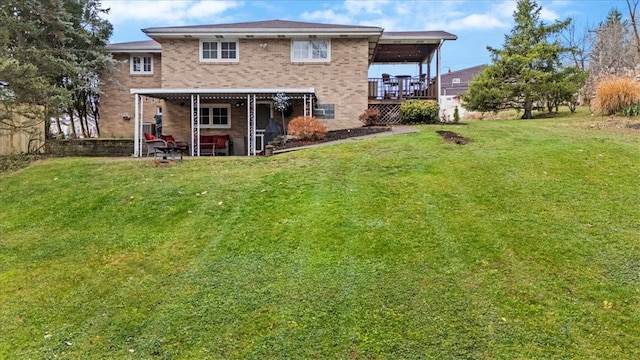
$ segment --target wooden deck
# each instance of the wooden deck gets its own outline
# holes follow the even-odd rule
[[[369,78],[368,107],[378,109],[380,113],[380,118],[382,122],[389,124],[401,123],[400,112],[400,106],[404,101],[413,99],[430,100],[437,100],[437,83],[427,84],[418,77],[403,77],[393,78],[388,79],[378,78]]]

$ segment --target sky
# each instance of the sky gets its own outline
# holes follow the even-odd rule
[[[490,64],[490,56],[487,47],[502,48],[504,37],[514,27],[513,14],[516,9],[516,0],[343,0],[279,0],[263,1],[241,0],[102,0],[102,7],[110,9],[106,17],[115,28],[110,43],[146,40],[150,39],[140,29],[156,27],[244,22],[270,20],[283,20],[351,25],[376,26],[388,31],[412,31],[443,30],[459,37],[454,41],[445,41],[442,50],[441,72],[455,71],[482,64]],[[615,8],[628,18],[628,8],[625,0],[537,0],[538,5],[543,6],[539,17],[547,24],[571,18],[577,34],[582,34],[604,20],[611,9]],[[389,69],[381,65],[374,65],[369,69],[370,76],[378,76]],[[417,73],[417,64],[403,69],[404,73],[409,72]]]

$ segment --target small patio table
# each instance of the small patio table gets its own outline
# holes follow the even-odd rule
[[[157,149],[162,151],[163,152],[162,156],[162,160],[164,161],[171,160],[176,160],[177,158],[178,153],[179,155],[179,159],[182,160],[183,159],[183,155],[182,151],[184,150],[184,147],[170,146],[156,146]],[[168,158],[167,156],[168,153]]]
[[[401,99],[403,98],[404,94],[404,86],[406,82],[408,82],[411,77],[411,75],[395,75],[395,76],[398,80],[398,98]]]

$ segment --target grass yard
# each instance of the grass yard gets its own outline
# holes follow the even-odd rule
[[[48,159],[0,176],[0,358],[5,359],[446,359],[636,359],[640,357],[640,131],[608,125],[606,117],[569,116],[558,119],[474,121],[461,125],[419,127],[420,133],[365,140],[260,158],[202,158],[156,168],[150,160],[75,158]],[[472,140],[464,146],[444,142],[435,130],[455,131]]]

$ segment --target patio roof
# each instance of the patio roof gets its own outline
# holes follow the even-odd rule
[[[291,99],[302,99],[312,94],[315,98],[315,88],[216,88],[138,88],[136,89],[130,89],[130,93],[167,100],[186,100],[190,99],[191,95],[200,95],[200,99],[226,99],[233,100],[244,99],[248,95],[255,95],[257,99],[271,99],[276,93],[284,93]]]
[[[406,63],[422,63],[430,61],[441,43],[446,40],[456,40],[457,36],[444,31],[418,31],[414,32],[384,32],[378,41],[373,51],[371,63],[383,64]]]

